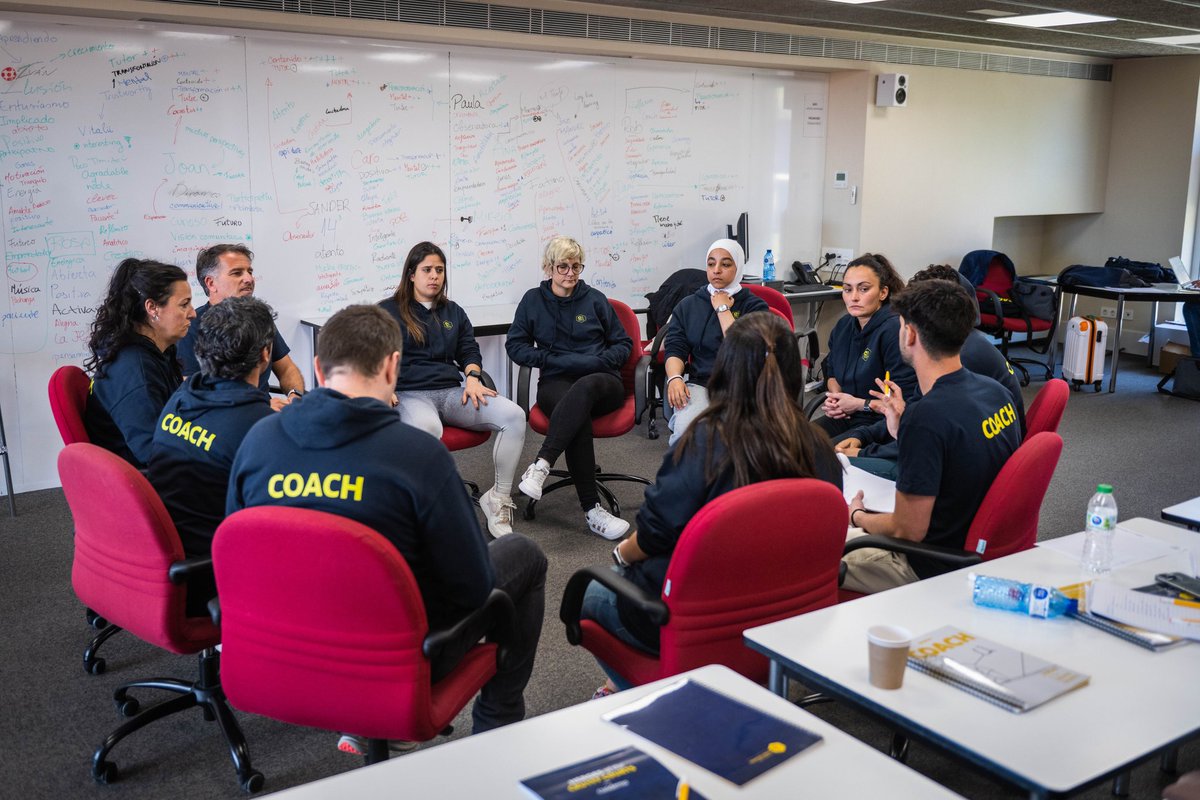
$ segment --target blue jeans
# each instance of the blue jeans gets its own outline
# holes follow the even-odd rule
[[[1200,358],[1200,303],[1184,303],[1182,314],[1188,332],[1190,348],[1192,357]]]
[[[623,642],[639,650],[653,654],[626,629],[620,618],[617,607],[617,598],[616,593],[594,581],[589,584],[584,596],[581,609],[581,618],[592,620]],[[632,685],[604,662],[597,660],[597,662],[618,690],[629,689]],[[620,569],[614,566],[613,570],[620,573]]]

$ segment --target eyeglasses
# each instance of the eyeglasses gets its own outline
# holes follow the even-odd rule
[[[579,274],[584,270],[585,265],[581,263],[574,264],[564,263],[559,263],[554,266],[555,271],[560,275]]]

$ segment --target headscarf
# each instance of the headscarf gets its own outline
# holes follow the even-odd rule
[[[706,254],[706,258],[714,249],[723,249],[729,252],[737,267],[734,279],[728,286],[721,290],[732,296],[742,289],[740,282],[745,266],[745,254],[740,244],[733,239],[718,239],[711,244]],[[706,286],[710,296],[718,291],[709,282]]]

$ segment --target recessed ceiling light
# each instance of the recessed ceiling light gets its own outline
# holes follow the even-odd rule
[[[1019,12],[997,10],[993,9],[978,9],[976,10],[968,11],[967,13],[975,14],[988,17],[997,17],[1015,16]]]
[[[1112,21],[1116,18],[1073,12],[1057,12],[1051,13],[1019,16],[987,20],[997,23],[1039,28],[1067,26],[1072,25]]]
[[[1160,37],[1143,38],[1137,40],[1144,42],[1171,45],[1175,45],[1196,44],[1200,43],[1200,34],[1191,34],[1189,35],[1184,35]]]

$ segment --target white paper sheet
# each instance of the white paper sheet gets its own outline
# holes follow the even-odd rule
[[[1192,559],[1190,551],[1148,536],[1118,526],[1114,532],[1112,569],[1116,569],[1168,556],[1174,555],[1182,559],[1180,565],[1191,563]],[[1077,560],[1081,558],[1084,538],[1084,532],[1038,542],[1036,546],[1059,552]]]
[[[1094,582],[1089,592],[1088,605],[1090,612],[1130,625],[1152,631],[1194,639],[1200,639],[1200,603],[1190,602],[1134,591],[1105,580],[1099,580]]]
[[[894,482],[878,476],[851,465],[844,454],[839,453],[838,458],[843,467],[843,493],[848,504],[860,489],[864,492],[864,507],[871,511],[890,513],[894,511],[896,487]]]

